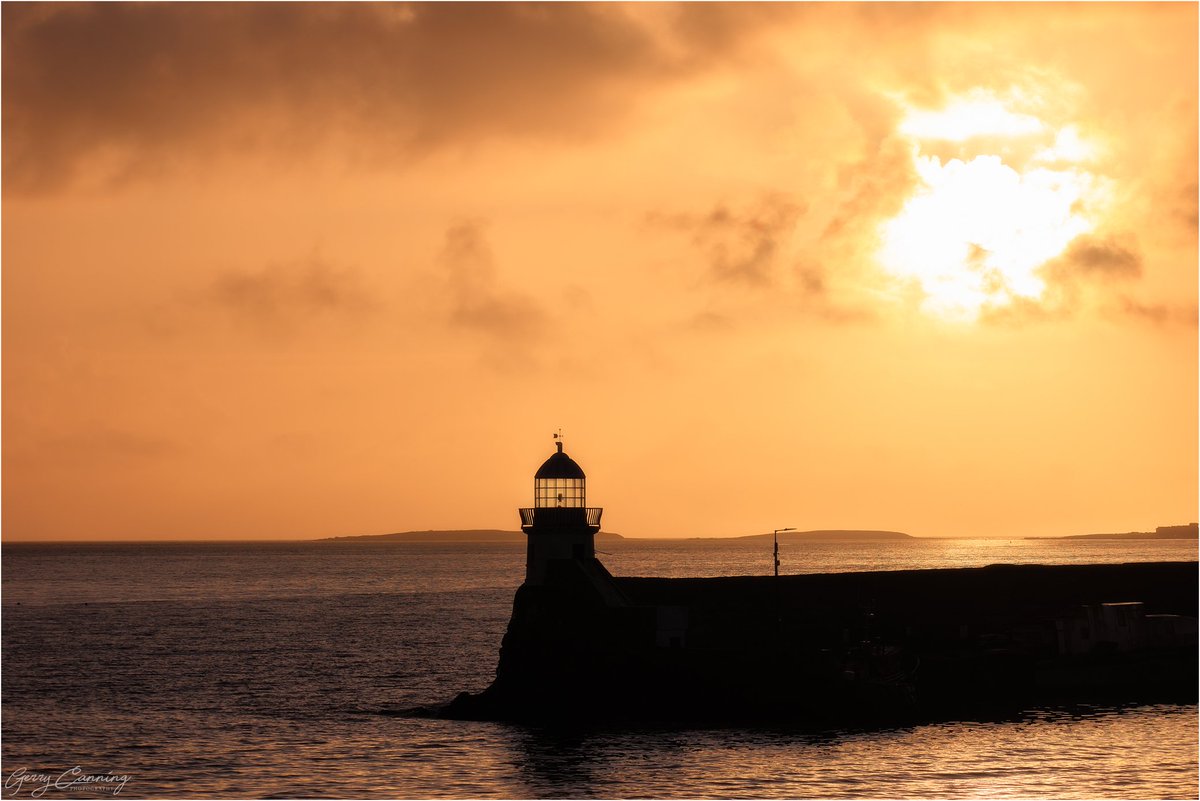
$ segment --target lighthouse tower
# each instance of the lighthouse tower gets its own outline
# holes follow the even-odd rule
[[[586,477],[581,467],[564,452],[562,441],[557,441],[557,450],[538,469],[534,478],[534,507],[520,509],[522,529],[528,536],[526,583],[532,585],[544,584],[549,564],[556,560],[571,560],[588,564],[595,559],[594,538],[600,527],[602,508],[587,508],[585,491]]]

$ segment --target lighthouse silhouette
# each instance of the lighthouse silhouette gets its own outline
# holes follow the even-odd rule
[[[556,451],[538,469],[534,478],[534,506],[519,509],[523,531],[528,534],[526,584],[543,585],[555,561],[572,561],[587,565],[595,561],[594,537],[600,528],[602,509],[586,505],[586,477],[582,468],[564,452],[560,439],[556,444]]]

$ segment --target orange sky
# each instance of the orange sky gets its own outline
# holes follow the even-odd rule
[[[589,503],[605,507],[605,528],[631,536],[726,536],[793,528],[889,528],[927,536],[1024,536],[1119,531],[1194,521],[1197,516],[1197,12],[1196,4],[664,5],[8,5],[3,6],[3,538],[8,539],[299,538],[434,528],[514,528],[557,427],[589,476]]]

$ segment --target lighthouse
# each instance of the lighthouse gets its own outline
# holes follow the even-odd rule
[[[561,440],[556,442],[556,451],[540,467],[534,475],[534,506],[520,509],[522,530],[528,535],[526,585],[544,585],[550,565],[557,560],[573,561],[584,565],[591,565],[595,559],[594,538],[600,527],[602,508],[588,507],[586,503],[586,477],[582,467],[565,453]]]

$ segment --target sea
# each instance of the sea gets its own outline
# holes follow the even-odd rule
[[[1198,798],[1198,722],[1196,705],[1033,708],[1007,718],[876,729],[594,727],[583,723],[550,727],[414,718],[409,710],[447,702],[460,691],[480,691],[490,683],[526,557],[523,543],[408,543],[369,540],[195,543],[2,544],[0,757],[4,798],[1119,798]],[[1197,560],[1196,541],[924,540],[781,543],[782,573],[978,566],[997,563],[1078,563]],[[772,570],[769,540],[600,540],[599,557],[615,575],[672,576],[761,575]]]

